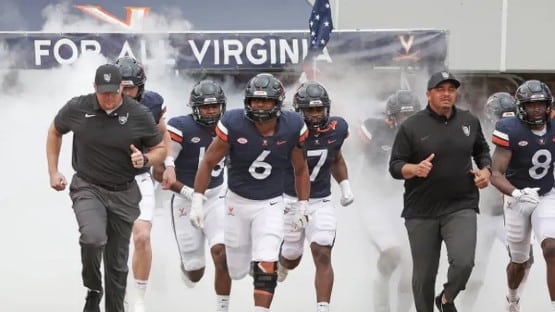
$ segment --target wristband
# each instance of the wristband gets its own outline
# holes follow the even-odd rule
[[[344,180],[339,183],[339,184],[342,194],[348,194],[352,193],[350,183],[348,180],[349,179],[344,179]]]
[[[514,198],[518,198],[522,196],[522,192],[518,189],[514,189],[511,194],[512,197]]]
[[[174,158],[171,156],[167,156],[164,161],[164,165],[166,168],[169,167],[175,167]]]

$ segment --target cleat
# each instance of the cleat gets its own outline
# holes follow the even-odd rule
[[[102,293],[98,291],[90,290],[88,290],[86,298],[86,302],[84,307],[83,312],[100,312],[100,308],[99,305],[102,297]]]
[[[443,290],[435,299],[435,304],[439,311],[442,312],[457,312],[457,310],[453,302],[443,303],[442,304]]]
[[[278,282],[283,282],[286,278],[288,274],[289,269],[286,268],[278,262],[277,279]]]
[[[517,299],[513,301],[511,300],[507,297],[506,310],[508,312],[520,312],[520,306],[519,302],[520,298],[517,298]]]
[[[195,283],[190,280],[184,267],[182,263],[180,266],[181,272],[181,276],[182,280],[187,287],[188,288],[194,288],[195,284]]]

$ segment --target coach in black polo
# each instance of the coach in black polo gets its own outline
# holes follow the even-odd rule
[[[70,196],[73,202],[73,207],[79,227],[81,251],[83,284],[88,290],[84,312],[100,312],[99,303],[103,293],[100,265],[104,256],[105,288],[106,297],[105,312],[122,312],[128,271],[127,265],[130,239],[133,222],[139,215],[140,192],[134,178],[138,168],[162,163],[166,155],[162,139],[151,113],[145,107],[129,97],[121,96],[121,74],[116,66],[108,64],[98,67],[95,78],[95,93],[73,98],[60,109],[49,129],[47,140],[47,156],[51,187],[58,191],[64,190],[67,183],[65,178],[57,169],[63,134],[73,131],[72,165],[75,171],[70,187]],[[143,154],[144,149],[149,151]]]

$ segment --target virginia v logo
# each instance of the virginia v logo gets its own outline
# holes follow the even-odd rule
[[[420,56],[418,56],[419,50],[411,51],[413,47],[415,39],[415,35],[409,35],[407,36],[403,35],[399,35],[398,37],[401,45],[404,51],[403,52],[398,54],[394,59],[397,61],[408,60],[417,62],[420,60]]]
[[[99,20],[122,28],[128,30],[142,30],[144,23],[144,18],[148,15],[150,11],[150,7],[125,7],[126,11],[126,16],[125,20],[119,19],[114,15],[109,12],[104,10],[101,6],[89,5],[75,5],[74,7],[80,10],[85,13],[90,15]]]

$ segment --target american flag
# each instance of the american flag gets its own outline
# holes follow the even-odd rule
[[[298,80],[299,84],[303,83],[308,80],[314,80],[316,75],[317,70],[315,62],[315,58],[321,53],[329,40],[333,26],[331,12],[331,8],[328,0],[315,0],[309,20],[309,27],[310,31],[308,52],[302,65],[303,69],[302,73]]]
[[[329,0],[315,0],[313,8],[310,16],[309,23],[310,34],[309,55],[314,57],[321,52],[329,40],[333,27],[331,11]]]

